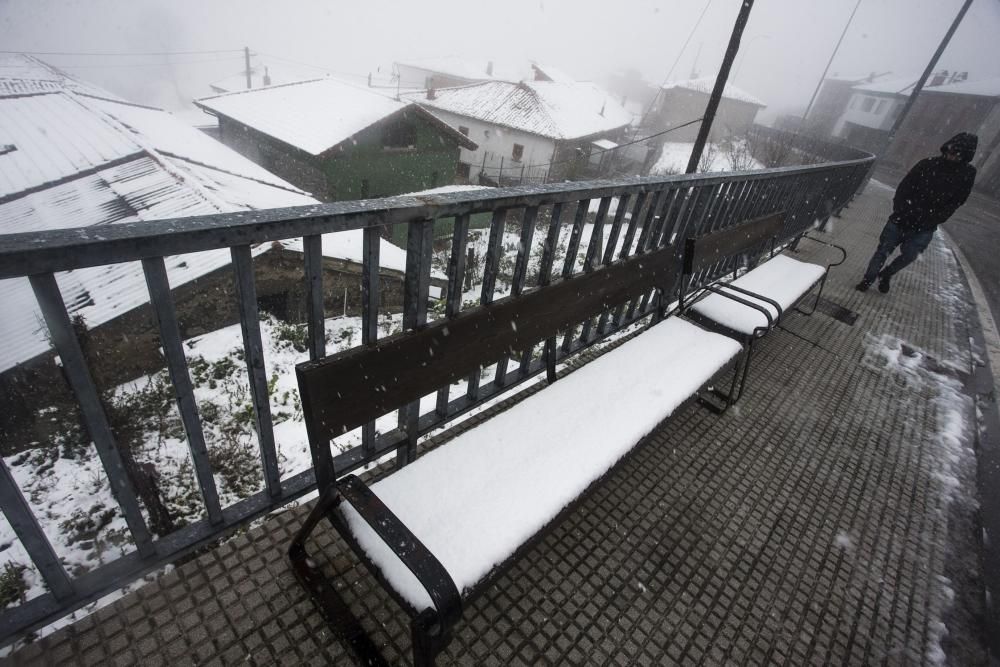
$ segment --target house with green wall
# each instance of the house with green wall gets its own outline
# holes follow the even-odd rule
[[[242,91],[195,100],[200,108],[218,118],[220,140],[273,173],[307,191],[321,201],[340,201],[389,196],[447,185],[454,182],[461,149],[474,150],[477,144],[409,99],[401,101],[378,90],[329,77]]]

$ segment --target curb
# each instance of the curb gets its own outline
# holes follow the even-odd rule
[[[969,336],[973,351],[982,350],[984,356],[981,361],[971,360],[972,379],[967,388],[972,397],[975,407],[976,428],[974,432],[977,464],[977,484],[980,501],[978,516],[981,532],[979,537],[983,552],[982,561],[986,614],[986,639],[991,665],[1000,665],[1000,409],[997,401],[1000,384],[1000,335],[979,281],[956,243],[944,230],[939,228],[945,242],[958,261],[960,275],[972,294],[974,303],[970,307]]]

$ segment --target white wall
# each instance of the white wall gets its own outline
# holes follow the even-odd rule
[[[847,122],[883,131],[889,130],[899,111],[905,103],[905,97],[901,98],[896,96],[860,91],[853,94],[844,112],[838,120],[833,131],[834,136],[842,137]],[[871,100],[871,109],[865,112],[866,100]]]
[[[485,158],[485,171],[488,176],[496,180],[499,173],[502,159],[504,177],[509,178],[516,178],[520,175],[521,167],[525,166],[525,175],[530,176],[529,171],[537,172],[548,169],[548,164],[552,162],[555,143],[551,139],[504,127],[485,123],[475,119],[435,109],[433,113],[456,129],[463,127],[469,127],[469,138],[478,145],[477,150],[473,151],[461,148],[459,161],[471,165],[470,177],[474,180],[483,167]],[[516,142],[524,147],[521,161],[513,160],[513,147]]]

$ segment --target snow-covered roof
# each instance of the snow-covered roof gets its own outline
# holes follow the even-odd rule
[[[296,68],[283,65],[259,64],[251,67],[251,89],[256,89],[271,86],[314,79],[325,74],[317,69]],[[245,70],[208,84],[212,90],[219,93],[237,92],[247,90]],[[270,83],[264,84],[265,72]]]
[[[1000,77],[985,79],[973,81],[965,81],[925,88],[926,92],[972,95],[976,96],[993,97],[1000,97]]]
[[[29,55],[23,54],[0,54],[0,96],[17,95],[68,90],[76,92],[83,92],[112,99],[122,99],[107,91],[77,79],[57,68]]]
[[[914,76],[909,77],[901,77],[857,85],[852,88],[856,91],[894,95],[909,95],[918,78]]]
[[[436,72],[473,81],[486,81],[493,80],[515,82],[534,79],[534,73],[531,61],[477,59],[459,56],[445,56],[410,60],[397,62],[397,67],[402,66],[426,70],[432,72]]]
[[[50,92],[23,97],[0,97],[0,145],[13,145],[16,149],[0,155],[0,197],[6,197],[33,187],[37,187],[128,156],[136,156],[143,151],[133,136],[112,126],[103,115],[89,110],[79,96],[60,92]]]
[[[715,84],[715,78],[711,77],[703,77],[689,80],[669,82],[663,85],[664,90],[676,88],[682,88],[706,94],[711,94]],[[763,107],[767,105],[758,98],[747,92],[727,82],[723,90],[723,97],[734,100]]]
[[[17,147],[0,155],[0,234],[38,231],[280,207],[315,205],[317,200],[164,111],[92,97],[66,89],[23,97],[0,97],[0,143]],[[56,275],[71,314],[82,314],[90,327],[101,324],[149,301],[141,265],[135,262],[70,271]],[[49,345],[39,333],[41,317],[26,278],[0,280],[0,309],[12,316],[0,318],[0,372],[46,351]],[[231,263],[230,251],[225,249],[166,258],[170,283],[174,288]],[[361,261],[362,232],[354,231],[324,236],[323,251],[326,256]],[[381,247],[381,266],[405,271],[405,252],[383,240]],[[253,249],[256,255],[267,251],[276,245],[269,244]],[[278,245],[297,250],[295,240]]]
[[[610,94],[591,83],[565,83],[541,81],[514,83],[495,81],[438,90],[432,101],[422,94],[412,93],[408,97],[433,110],[439,110],[559,140],[566,140],[595,135],[615,130],[630,124],[631,116]]]
[[[409,106],[409,101],[403,102],[368,88],[357,86],[331,78],[322,78],[308,81],[232,93],[196,100],[197,105],[219,115],[225,116],[312,155],[320,155],[373,124]]]

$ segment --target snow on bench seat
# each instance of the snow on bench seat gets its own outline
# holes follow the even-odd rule
[[[735,341],[671,317],[618,348],[590,362],[535,395],[425,455],[372,486],[373,491],[441,562],[463,594],[513,553],[629,451],[638,442],[742,350]],[[339,506],[357,540],[388,581],[418,612],[434,605],[425,589],[348,503]]]
[[[793,259],[783,255],[778,255],[735,280],[731,284],[772,299],[780,304],[783,310],[787,310],[822,277],[826,269],[822,266]],[[718,294],[711,293],[690,307],[696,313],[733,330],[749,335],[758,327],[767,327],[768,323],[763,313]],[[733,291],[734,295],[761,305],[777,319],[778,314],[772,305],[747,295]]]

